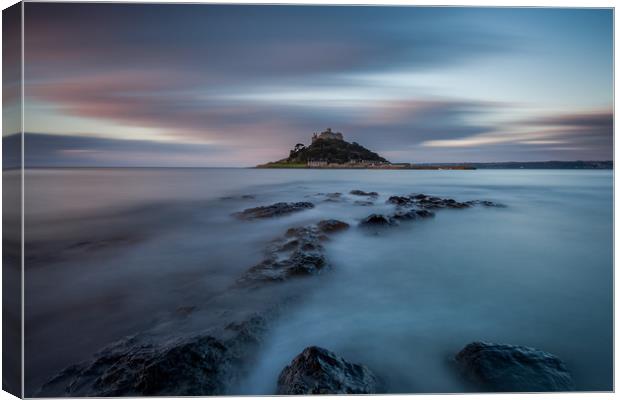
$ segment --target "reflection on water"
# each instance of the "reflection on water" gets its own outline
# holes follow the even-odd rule
[[[436,218],[406,225],[375,235],[352,228],[325,245],[333,268],[318,279],[310,278],[302,288],[285,285],[277,290],[302,291],[302,300],[281,317],[264,344],[254,370],[235,393],[273,394],[278,372],[307,345],[322,345],[350,360],[366,364],[385,379],[391,392],[450,392],[464,389],[450,368],[449,358],[471,340],[484,340],[532,346],[554,353],[566,362],[580,390],[611,390],[612,381],[612,174],[608,171],[369,171],[205,169],[27,170],[26,174],[26,394],[34,392],[44,380],[66,366],[85,359],[113,340],[152,327],[180,309],[199,308],[232,284],[245,270],[260,261],[265,244],[289,228],[332,217],[354,224],[369,213],[392,210],[384,201],[389,195],[421,192],[463,200],[484,199],[505,203],[507,209],[481,208],[439,211]],[[313,201],[314,209],[272,220],[238,221],[229,214],[243,209],[280,201]],[[376,191],[381,195],[372,206],[354,205],[355,196],[345,195],[343,202],[327,202],[315,193],[348,192],[353,189]],[[205,309],[198,322],[208,327],[216,310]],[[251,307],[241,298],[233,307]]]

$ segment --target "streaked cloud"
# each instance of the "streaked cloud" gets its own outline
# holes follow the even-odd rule
[[[472,8],[271,6],[174,4],[30,3],[26,4],[26,131],[53,134],[43,142],[58,158],[122,162],[129,149],[112,156],[111,147],[131,149],[133,159],[151,165],[169,149],[168,163],[183,165],[220,165],[227,156],[229,165],[252,165],[285,155],[294,142],[307,142],[311,133],[329,126],[345,133],[345,137],[392,156],[393,161],[433,161],[453,157],[456,151],[474,161],[503,159],[507,157],[572,157],[579,153],[597,158],[611,158],[609,118],[612,98],[611,10]],[[89,146],[73,147],[80,137],[94,140]],[[139,158],[138,145],[147,149]]]

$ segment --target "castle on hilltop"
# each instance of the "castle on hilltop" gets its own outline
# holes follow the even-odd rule
[[[338,132],[332,132],[331,128],[327,128],[327,130],[320,133],[321,134],[315,133],[313,133],[312,140],[312,142],[314,142],[318,139],[324,139],[337,140],[344,141],[342,133]]]

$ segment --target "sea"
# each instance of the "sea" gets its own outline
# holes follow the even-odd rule
[[[25,174],[25,373],[26,397],[36,394],[41,385],[67,366],[91,359],[99,350],[122,338],[156,329],[183,337],[186,325],[170,323],[178,313],[192,314],[191,330],[210,329],[229,313],[275,303],[288,293],[294,296],[270,327],[247,374],[229,394],[273,395],[280,371],[307,346],[321,346],[354,363],[365,364],[385,381],[388,393],[451,393],[469,390],[455,372],[452,359],[468,342],[483,341],[528,346],[552,353],[564,361],[580,391],[611,391],[613,386],[613,170],[417,170],[223,169],[92,168],[88,169],[26,169]],[[266,286],[257,294],[239,295],[217,302],[246,270],[263,260],[265,247],[289,228],[312,224],[324,219],[338,219],[352,226],[324,244],[329,266],[318,275]],[[489,200],[506,206],[439,210],[434,217],[371,233],[357,225],[371,213],[391,213],[395,206],[385,203],[389,196],[415,193],[453,198],[458,201]],[[262,220],[241,220],[233,214],[251,207],[298,201],[313,202],[313,209]],[[369,206],[355,202],[366,199],[348,193],[355,189],[379,193]],[[325,194],[343,193],[335,202]]]

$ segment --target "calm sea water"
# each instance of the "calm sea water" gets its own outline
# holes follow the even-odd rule
[[[32,394],[44,381],[64,367],[86,359],[112,341],[154,327],[181,307],[195,307],[202,312],[193,323],[196,327],[213,325],[209,300],[222,293],[244,271],[261,260],[263,246],[289,228],[333,217],[354,224],[371,212],[388,212],[384,199],[393,194],[425,193],[462,200],[482,199],[505,203],[507,208],[478,208],[440,211],[434,219],[417,222],[374,235],[353,228],[330,241],[325,248],[333,268],[318,277],[307,278],[300,301],[279,319],[266,339],[252,372],[233,393],[272,394],[280,370],[308,345],[321,345],[354,362],[364,363],[386,380],[389,392],[451,392],[464,390],[447,361],[470,341],[481,340],[532,346],[558,355],[572,372],[579,390],[612,390],[612,301],[613,293],[612,224],[612,171],[549,170],[401,171],[208,169],[63,169],[26,171],[26,395]],[[314,209],[272,220],[252,222],[234,220],[230,213],[279,201],[314,201]],[[351,195],[341,203],[323,202],[318,192],[349,192],[352,188],[381,193],[374,206],[355,206]],[[225,307],[253,307],[241,298]]]

